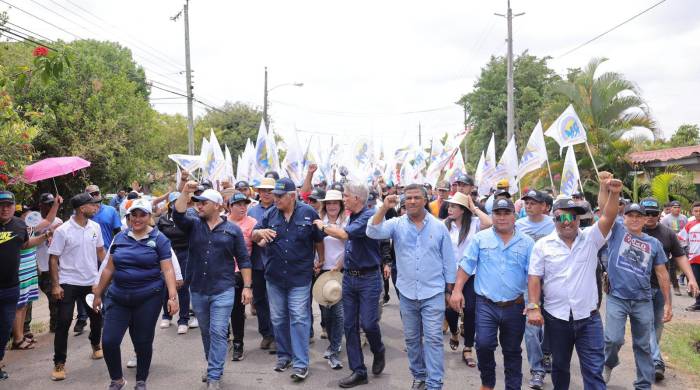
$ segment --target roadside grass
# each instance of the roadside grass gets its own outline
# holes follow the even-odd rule
[[[672,322],[664,326],[662,341],[662,349],[664,356],[671,365],[686,374],[694,377],[698,379],[698,373],[700,373],[700,325],[696,322]]]

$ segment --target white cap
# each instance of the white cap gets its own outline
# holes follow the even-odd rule
[[[200,195],[191,197],[195,201],[210,201],[218,205],[223,205],[223,199],[221,195],[218,191],[211,189],[205,189]]]
[[[143,198],[139,198],[134,200],[133,201],[127,212],[130,213],[134,210],[141,210],[149,214],[152,214],[152,207],[151,202]]]

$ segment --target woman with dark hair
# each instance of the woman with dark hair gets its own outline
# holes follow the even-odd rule
[[[448,216],[444,222],[449,231],[456,259],[461,259],[469,241],[474,234],[483,229],[490,227],[492,223],[490,217],[474,205],[470,196],[457,192],[447,200],[448,206]],[[472,347],[474,343],[475,329],[475,314],[476,296],[474,290],[474,278],[469,278],[463,289],[463,294],[465,298],[463,335],[464,339],[464,347],[462,353],[462,360],[470,367],[476,367],[476,362],[472,355]],[[459,330],[458,326],[459,314],[448,307],[445,314],[451,334],[449,345],[452,350],[457,350],[459,343]]]

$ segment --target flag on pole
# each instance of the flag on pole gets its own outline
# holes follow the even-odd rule
[[[453,158],[449,162],[445,168],[445,178],[451,183],[453,183],[459,175],[466,174],[466,169],[462,153],[461,152],[461,148],[457,147],[454,154]]]
[[[573,146],[568,146],[561,178],[560,193],[567,196],[571,196],[576,191],[580,178],[580,176],[574,152]]]
[[[202,143],[200,153],[200,157],[201,179],[209,179],[209,169],[212,164],[213,160],[213,154],[208,140],[203,136]]]
[[[492,176],[495,174],[497,164],[495,152],[495,137],[492,132],[492,136],[489,142],[486,152],[484,156],[483,171],[480,183],[480,187],[484,187],[483,191],[489,192],[495,181]]]
[[[484,155],[484,151],[482,149],[481,155],[476,168],[474,176],[474,182],[477,187],[479,194],[483,196],[489,192],[490,188],[486,189],[484,193],[482,193],[482,188],[485,188],[480,185],[482,181],[484,173],[484,163],[485,159]]]
[[[227,145],[225,145],[225,150],[224,154],[225,160],[225,167],[224,174],[225,180],[231,184],[235,184],[236,179],[234,174],[232,157],[229,149]]]
[[[175,154],[171,154],[167,156],[173,161],[180,167],[190,172],[194,171],[200,167],[200,155],[193,155]]]
[[[225,157],[213,129],[211,129],[209,143],[210,148],[212,156],[212,161],[208,168],[208,175],[209,179],[213,181],[216,186],[216,181],[223,181],[225,178],[226,169],[225,166]]]
[[[255,158],[253,177],[248,178],[251,180],[261,177],[270,169],[270,158],[268,152],[267,141],[267,129],[264,120],[261,121],[255,145],[254,159]]]
[[[518,161],[514,135],[508,143],[494,172],[492,181],[496,182],[503,179],[509,180],[510,188],[511,193],[517,192],[517,185],[515,180],[518,170]]]
[[[289,178],[297,185],[301,185],[303,181],[303,166],[304,154],[301,149],[296,132],[295,132],[287,144],[287,152],[282,163],[282,169],[286,171]]]
[[[517,174],[518,181],[519,180],[528,173],[540,168],[547,160],[547,152],[544,139],[541,121],[538,122],[531,134],[528,141],[519,163]]]
[[[560,154],[564,147],[586,142],[587,140],[586,132],[571,103],[565,110],[550,126],[544,134],[556,140],[556,141],[560,146]]]
[[[269,160],[269,170],[275,171],[279,173],[280,169],[279,155],[278,150],[277,144],[275,138],[274,132],[270,129],[267,134],[267,144]]]

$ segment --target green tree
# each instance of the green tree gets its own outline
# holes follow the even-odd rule
[[[695,145],[700,144],[700,128],[698,125],[682,124],[672,136],[669,141],[670,145],[674,147],[687,146]]]

